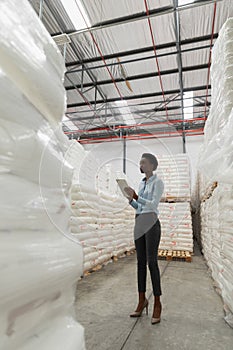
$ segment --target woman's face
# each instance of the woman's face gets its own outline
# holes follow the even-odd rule
[[[140,163],[140,169],[141,173],[144,173],[153,172],[153,168],[154,168],[153,164],[146,158],[141,158]]]

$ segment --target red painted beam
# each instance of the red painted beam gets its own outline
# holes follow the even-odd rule
[[[116,131],[122,129],[130,129],[142,127],[147,127],[155,125],[164,124],[168,125],[173,124],[179,123],[183,123],[183,120],[181,119],[175,119],[177,120],[173,120],[169,121],[169,124],[168,123],[167,121],[159,122],[154,122],[143,124],[128,125],[116,126],[115,129]],[[104,128],[98,128],[90,130],[79,130],[76,132],[65,132],[65,134],[70,135],[68,134],[83,133],[92,133],[96,131],[107,131],[110,129],[106,127],[102,127]],[[203,118],[199,118],[185,119],[184,122],[185,123],[187,122],[192,123],[196,121],[204,121],[208,118],[204,117],[201,117]]]
[[[117,136],[112,136],[105,138],[96,138],[79,140],[77,141],[82,144],[87,144],[105,142],[109,142],[122,141],[122,139],[131,140],[138,140],[156,138],[161,138],[178,137],[182,136],[183,130],[182,130],[177,131],[164,133],[148,133],[137,135],[125,135],[121,138]],[[202,128],[200,129],[194,129],[186,130],[185,132],[186,136],[196,136],[203,135],[204,133],[204,129]]]

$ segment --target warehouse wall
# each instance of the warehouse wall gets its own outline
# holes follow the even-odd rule
[[[145,152],[161,155],[169,155],[183,153],[182,138],[180,137],[174,137],[172,138],[167,138],[143,140],[134,140],[126,141],[126,172],[130,185],[136,188],[142,176],[139,170],[139,166],[138,166],[141,154]],[[99,161],[100,167],[108,163],[112,163],[113,170],[122,172],[123,166],[123,142],[117,141],[118,142],[113,142],[89,145],[84,145],[85,149],[91,151]],[[203,141],[203,135],[199,136],[186,137],[186,150],[190,157],[192,187],[195,183],[196,167],[200,145]]]

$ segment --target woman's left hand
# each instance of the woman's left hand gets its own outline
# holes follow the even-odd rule
[[[128,199],[131,200],[133,199],[137,200],[138,198],[138,196],[134,190],[135,189],[129,188],[131,187],[127,187],[124,189],[125,191],[128,195]]]

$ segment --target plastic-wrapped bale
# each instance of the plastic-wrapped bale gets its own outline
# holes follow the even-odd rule
[[[225,320],[233,327],[233,307],[232,300],[233,286],[232,282],[233,278],[232,261],[232,219],[233,197],[232,193],[233,179],[233,145],[232,140],[233,118],[233,66],[232,62],[233,52],[233,47],[232,43],[233,35],[233,20],[231,17],[223,26],[216,41],[213,52],[211,73],[212,81],[212,87],[211,108],[205,128],[205,135],[203,148],[200,153],[198,166],[202,174],[200,190],[200,196],[202,200],[206,200],[201,204],[201,216],[202,228],[201,233],[203,248],[203,252],[210,268],[217,287],[223,297],[226,314]],[[210,192],[208,183],[212,183],[217,181],[219,186]],[[206,193],[211,194],[206,197]]]
[[[0,179],[2,194],[0,203],[2,218],[0,226],[1,252],[0,266],[1,274],[1,283],[4,287],[1,291],[1,316],[2,332],[1,337],[5,350],[17,348],[38,349],[40,341],[45,342],[58,348],[57,340],[53,334],[61,332],[70,339],[71,349],[83,342],[83,330],[72,317],[72,311],[74,299],[74,288],[77,278],[82,272],[82,250],[80,245],[76,244],[69,239],[68,221],[70,214],[68,195],[72,172],[70,166],[62,160],[62,152],[58,150],[59,144],[54,135],[51,145],[47,146],[43,166],[40,168],[44,140],[50,139],[51,129],[43,122],[37,132],[25,126],[25,134],[21,125],[16,128],[10,129],[10,123],[2,119],[5,115],[0,114],[0,132],[2,136],[0,145],[0,161],[1,172]],[[41,174],[45,168],[48,175],[54,172],[54,166],[59,170],[63,167],[64,180],[59,171],[54,174],[54,188],[49,177],[41,176],[39,181],[38,175],[34,170],[27,172],[29,161]],[[6,153],[5,145],[1,142],[6,142],[11,152]],[[17,109],[17,101],[15,101],[16,110],[14,115],[18,118]],[[64,341],[59,344],[61,350],[65,346]],[[63,326],[63,329],[55,329],[55,325]],[[51,326],[54,332],[47,333]],[[36,335],[33,341],[31,334]],[[13,159],[17,159],[17,167]],[[27,110],[27,105],[25,101],[25,110]],[[45,288],[38,288],[41,284]]]
[[[227,183],[233,183],[233,146],[231,130],[233,129],[233,109],[228,116],[228,120],[225,125],[209,142],[204,145],[200,156],[200,160],[198,166],[201,172],[207,176],[212,183],[216,181]]]
[[[231,185],[218,184],[218,186],[214,191],[211,197],[201,204],[202,237],[203,251],[207,263],[211,270],[213,279],[215,280],[215,284],[223,299],[224,303],[224,307],[226,314],[225,319],[233,328],[233,304],[232,300],[233,286],[233,235],[232,231],[233,219],[233,186]]]
[[[1,15],[0,22],[2,28],[0,42],[0,87],[1,91],[0,102],[0,182],[2,190],[0,205],[2,216],[0,227],[0,263],[1,279],[0,302],[1,313],[0,318],[1,327],[0,331],[1,345],[4,350],[59,349],[85,349],[83,329],[74,319],[74,296],[77,279],[81,274],[83,257],[81,245],[72,238],[68,229],[69,207],[69,190],[73,171],[64,158],[66,147],[58,121],[61,121],[65,105],[65,96],[62,80],[65,67],[58,49],[26,0],[22,0],[19,6],[16,0],[2,1],[0,4]]]
[[[233,18],[229,18],[220,30],[218,38],[215,43],[213,48],[211,68],[211,79],[212,83],[211,92],[211,107],[205,129],[205,138],[208,142],[211,141],[214,135],[225,126],[229,115],[233,106],[233,66],[232,62],[233,56],[233,47],[232,43],[233,37]]]
[[[56,122],[61,120],[65,109],[66,96],[64,92],[63,82],[62,82],[65,70],[63,58],[53,40],[44,27],[40,23],[36,14],[26,0],[22,0],[19,7],[17,0],[2,0],[0,4],[0,12],[5,14],[0,19],[1,28],[0,47],[0,66],[28,99],[43,115],[47,119],[56,125]],[[14,96],[10,93],[13,102],[14,104]],[[5,100],[2,100],[1,104],[5,104]],[[15,28],[20,28],[20,30],[15,30]]]
[[[211,69],[211,81],[212,79],[211,108],[205,127],[205,134],[204,143],[200,154],[199,167],[201,172],[210,178],[212,182],[217,181],[228,183],[232,183],[233,173],[233,147],[231,131],[233,127],[233,66],[232,62],[233,52],[233,47],[232,43],[233,37],[233,19],[229,18],[219,32],[219,36],[214,46]]]
[[[67,348],[67,337],[70,344],[69,349],[74,349],[79,345],[83,345],[79,348],[84,350],[83,330],[73,318],[74,289],[76,279],[82,272],[82,267],[76,263],[82,260],[82,251],[71,241],[54,229],[50,231],[42,231],[10,230],[1,230],[1,260],[0,264],[1,274],[1,314],[0,318],[1,324],[1,344],[4,349],[41,349],[41,342],[53,345],[52,348],[62,349]],[[63,340],[56,336],[59,332],[63,334]],[[49,349],[47,344],[43,349]],[[12,241],[14,236],[14,244]]]
[[[55,133],[51,127],[33,107],[27,103],[26,99],[23,100],[23,104],[16,99],[14,105],[17,111],[17,115],[14,122],[8,119],[9,111],[3,111],[1,104],[0,109],[0,115],[9,120],[2,120],[0,126],[0,144],[2,157],[1,166],[2,171],[10,169],[11,173],[38,184],[42,186],[53,188],[61,188],[62,183],[64,192],[71,186],[72,171],[72,167],[67,163],[63,157],[63,147],[59,142],[57,137],[58,129]],[[35,126],[29,126],[21,119],[21,115],[29,115],[35,122]],[[0,75],[0,83],[1,81],[1,73]],[[11,113],[11,118],[14,116]]]
[[[161,224],[161,237],[159,249],[170,250],[180,250],[192,252],[193,250],[193,241],[192,222],[190,206],[190,203],[159,203],[159,210],[160,214],[159,216]]]

